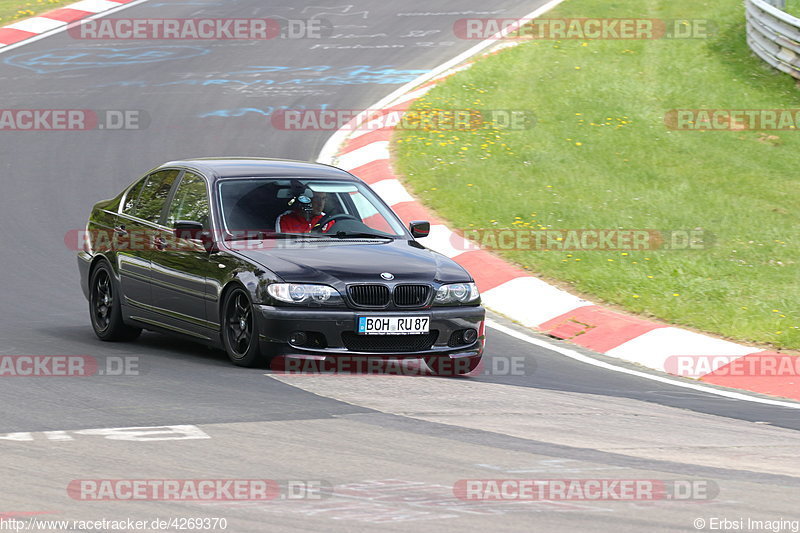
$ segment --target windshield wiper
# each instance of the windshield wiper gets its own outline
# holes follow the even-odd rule
[[[365,232],[352,232],[338,231],[334,236],[340,239],[349,238],[378,238],[383,239],[394,240],[394,237],[386,234],[375,233]]]
[[[302,234],[288,233],[258,232],[246,233],[248,234],[228,236],[225,241],[252,240],[287,239],[292,238],[305,238],[310,237],[315,239],[324,238],[327,236],[326,235],[306,233]]]
[[[350,232],[340,231],[334,234],[332,233],[285,233],[259,232],[249,232],[245,234],[226,237],[225,241],[252,240],[291,239],[303,239],[308,238],[316,240],[339,238],[337,239],[356,238],[368,238],[394,240],[392,236],[385,234],[365,232]]]

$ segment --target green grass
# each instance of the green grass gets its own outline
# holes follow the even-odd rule
[[[574,291],[642,315],[736,339],[787,349],[800,349],[800,166],[800,131],[670,132],[663,119],[669,109],[721,108],[752,109],[800,108],[800,91],[789,76],[775,72],[753,57],[746,46],[742,5],[724,0],[569,0],[546,17],[632,17],[712,19],[717,26],[713,38],[686,40],[530,41],[484,59],[446,81],[415,104],[416,108],[531,109],[539,120],[534,128],[517,132],[506,129],[459,132],[434,130],[397,132],[393,144],[399,170],[418,197],[456,228],[642,228],[666,230],[700,228],[715,235],[714,245],[705,250],[636,252],[552,252],[521,250],[501,254],[547,279],[563,281]]]
[[[32,1],[10,0],[0,0],[0,26],[8,25],[18,20],[26,18],[73,3],[77,0],[36,0]]]
[[[793,16],[800,17],[800,0],[787,0],[786,2],[785,11],[793,15]]]

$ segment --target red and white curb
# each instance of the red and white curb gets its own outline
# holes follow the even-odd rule
[[[468,60],[498,41],[498,35],[414,81],[370,107],[370,116],[358,117],[331,137],[319,156],[318,161],[334,165],[350,172],[367,182],[406,223],[412,220],[431,220],[431,235],[424,240],[425,246],[455,260],[469,271],[477,282],[485,306],[525,326],[603,354],[676,375],[696,377],[705,382],[800,400],[800,374],[787,371],[785,376],[753,375],[747,368],[764,368],[765,359],[788,357],[774,352],[766,351],[610,310],[555,287],[467,241],[431,214],[407,191],[392,169],[389,144],[395,126],[406,109],[440,81],[458,71],[469,67]],[[535,18],[563,0],[555,0],[523,18]]]
[[[69,24],[79,20],[95,16],[125,7],[129,7],[128,4],[138,3],[142,0],[82,0],[73,4],[7,25],[0,28],[0,51],[12,46],[24,44],[35,39],[41,38],[53,33],[64,30]]]

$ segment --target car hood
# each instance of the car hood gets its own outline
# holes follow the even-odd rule
[[[451,282],[468,281],[472,279],[465,269],[447,257],[423,247],[415,241],[400,240],[388,241],[374,240],[357,242],[325,240],[318,242],[264,241],[264,247],[257,249],[239,250],[240,254],[278,275],[286,282],[339,284],[381,282],[381,274],[387,272],[393,274],[395,283],[410,282]]]

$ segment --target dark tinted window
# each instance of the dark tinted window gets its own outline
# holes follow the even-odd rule
[[[169,210],[167,221],[167,225],[173,226],[176,221],[193,221],[202,223],[205,229],[209,229],[209,204],[205,180],[201,177],[190,172],[186,172],[180,182],[177,189]]]
[[[132,187],[129,190],[124,200],[122,208],[122,212],[129,215],[135,215],[137,201],[143,187],[148,177],[143,178]]]
[[[172,185],[179,173],[179,170],[165,170],[153,173],[148,178],[137,203],[135,216],[151,222],[158,222],[163,208],[172,186]]]

